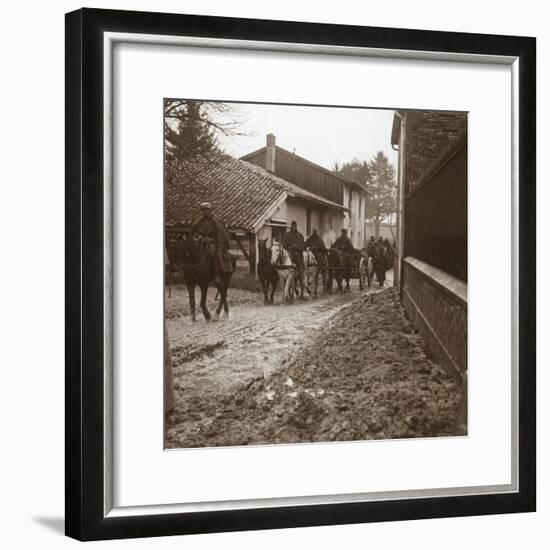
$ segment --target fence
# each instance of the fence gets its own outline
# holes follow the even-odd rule
[[[410,186],[409,192],[405,200],[405,256],[417,258],[467,283],[468,262],[467,257],[467,228],[468,224],[467,205],[467,144],[465,134],[447,151],[436,165],[421,179]]]

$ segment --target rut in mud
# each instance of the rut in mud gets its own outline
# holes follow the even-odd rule
[[[393,290],[387,289],[380,293],[329,295],[318,300],[289,306],[264,306],[249,303],[247,293],[235,297],[234,319],[216,324],[199,323],[193,324],[167,307],[177,401],[175,409],[167,416],[166,445],[171,448],[371,439],[452,435],[460,391],[443,369],[431,360],[423,342],[408,319]]]

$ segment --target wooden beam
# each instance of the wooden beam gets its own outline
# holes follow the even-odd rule
[[[233,233],[232,236],[241,251],[247,260],[250,262],[250,259],[249,254],[246,250],[241,241],[239,236],[238,235]]]
[[[256,274],[256,235],[253,233],[249,233],[249,262],[250,274]]]

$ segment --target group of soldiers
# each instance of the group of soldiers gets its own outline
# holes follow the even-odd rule
[[[283,247],[290,251],[296,259],[295,262],[298,268],[303,268],[303,257],[301,253],[306,249],[310,249],[317,257],[319,252],[323,254],[327,252],[327,248],[324,242],[318,233],[317,229],[313,229],[312,233],[305,241],[303,236],[297,229],[297,223],[293,220],[289,232],[285,233],[282,242]],[[366,255],[373,258],[375,271],[389,269],[393,265],[394,248],[387,239],[380,237],[377,241],[372,235],[366,247]],[[356,252],[351,240],[348,235],[347,229],[343,228],[340,235],[332,245],[332,248],[342,252],[347,259],[351,262],[353,256]]]
[[[228,253],[229,249],[230,235],[223,221],[214,214],[210,203],[205,202],[200,205],[201,216],[194,222],[192,229],[193,233],[200,235],[212,243],[213,251],[213,258],[217,270],[226,271],[231,271],[231,264]],[[290,230],[284,234],[281,245],[289,251],[294,262],[299,269],[304,269],[303,251],[308,249],[312,251],[317,258],[319,254],[327,254],[327,248],[317,229],[313,229],[312,233],[307,239],[297,230],[297,221],[291,221]],[[378,274],[387,270],[393,262],[394,249],[387,239],[371,237],[366,247],[366,255],[373,258],[375,272]],[[351,240],[348,236],[347,229],[343,228],[340,235],[333,244],[332,248],[340,251],[351,261],[356,251]]]

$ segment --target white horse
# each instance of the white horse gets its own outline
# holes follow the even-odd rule
[[[310,296],[312,296],[310,288],[310,284],[313,284],[314,288],[313,292],[313,296],[316,297],[318,292],[318,280],[320,272],[320,267],[315,256],[311,250],[308,249],[303,252],[304,266],[304,275],[303,280],[304,280],[306,289]]]
[[[271,247],[271,264],[276,268],[279,275],[279,278],[282,283],[283,293],[283,303],[292,303],[294,300],[294,287],[295,267],[287,250],[279,243],[275,241]]]

